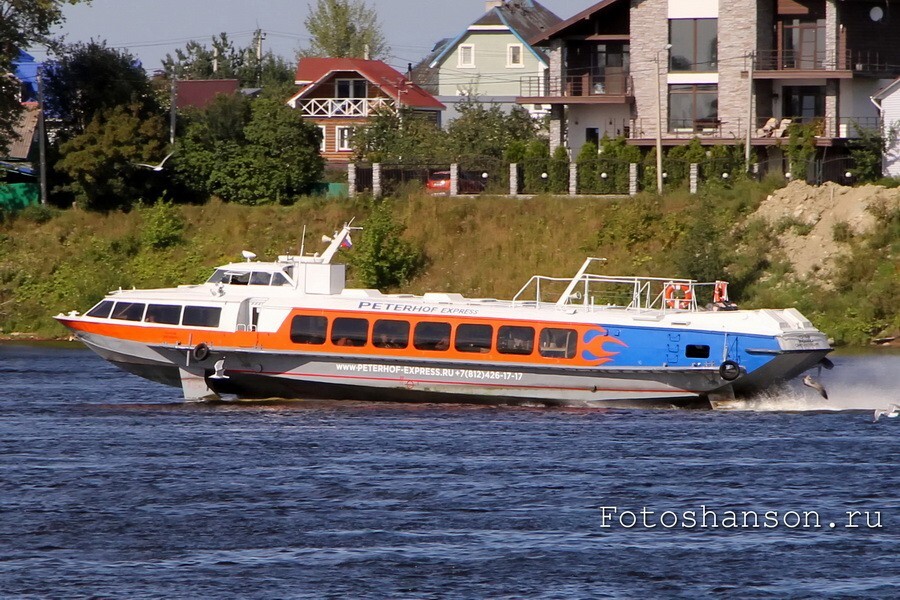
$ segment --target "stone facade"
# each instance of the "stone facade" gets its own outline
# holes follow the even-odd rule
[[[756,13],[756,6],[760,3],[744,0],[719,0],[718,41],[718,117],[721,122],[721,135],[743,139],[749,122],[755,130],[756,113],[748,104],[750,100],[749,91],[749,69],[752,52],[756,49],[757,31],[759,23]]]
[[[655,137],[657,132],[657,91],[659,91],[660,113],[664,122],[668,111],[666,74],[668,58],[665,48],[668,38],[668,0],[632,0],[630,16],[630,57],[635,99],[635,134],[639,137]]]

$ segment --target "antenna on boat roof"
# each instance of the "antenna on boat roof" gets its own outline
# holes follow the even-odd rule
[[[306,225],[304,224],[302,232],[301,242],[299,251],[299,255],[302,257],[304,255],[305,241]]]

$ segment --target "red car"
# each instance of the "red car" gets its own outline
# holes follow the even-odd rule
[[[431,194],[450,194],[450,171],[437,171],[430,176],[426,183],[426,190]],[[473,177],[466,174],[460,174],[458,178],[458,193],[463,194],[477,194],[483,192],[485,187],[483,182]]]

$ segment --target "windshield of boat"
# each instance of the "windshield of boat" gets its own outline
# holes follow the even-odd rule
[[[234,285],[273,286],[281,286],[290,285],[290,279],[281,271],[247,270],[247,271],[224,268],[220,268],[215,271],[206,283],[214,284],[219,283]]]

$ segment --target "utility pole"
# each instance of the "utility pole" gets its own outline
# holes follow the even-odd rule
[[[261,29],[257,29],[255,33],[256,33],[256,48],[257,70],[257,87],[261,86],[262,60],[262,41],[266,37]]]
[[[171,81],[170,100],[170,145],[174,145],[175,141],[176,125],[176,110],[177,92],[176,87],[177,77],[173,68]]]
[[[753,74],[755,58],[755,50],[749,53],[748,86],[748,119],[745,143],[745,172],[750,173],[751,144],[751,132],[755,125],[755,120],[753,114]]]
[[[41,204],[45,206],[48,202],[46,166],[46,136],[44,110],[44,106],[43,83],[42,78],[43,64],[38,65],[37,74],[38,108],[39,112],[38,116],[39,132],[39,158],[40,184]]]

